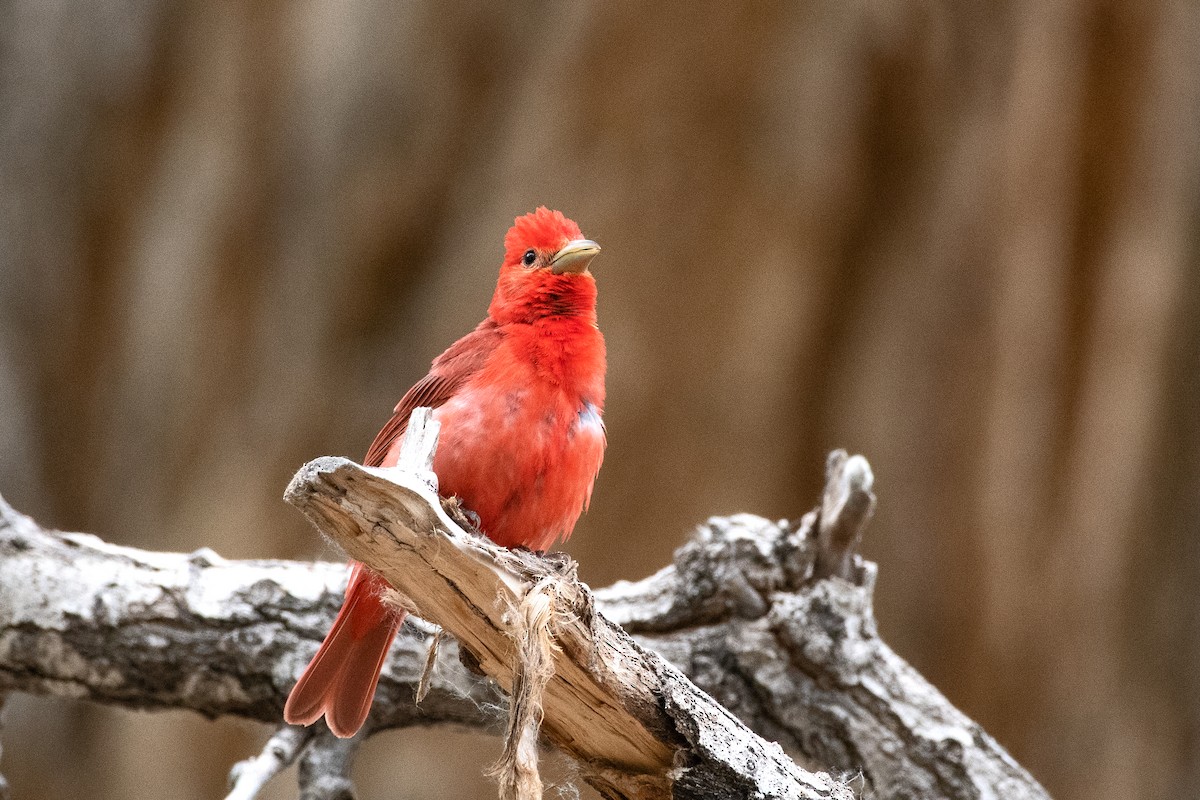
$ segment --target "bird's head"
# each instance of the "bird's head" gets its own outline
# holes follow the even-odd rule
[[[583,237],[578,225],[558,211],[540,207],[533,212],[517,218],[505,237],[505,254],[495,294],[489,312],[496,322],[526,321],[545,316],[595,312],[595,282],[587,267],[600,249],[598,244]]]

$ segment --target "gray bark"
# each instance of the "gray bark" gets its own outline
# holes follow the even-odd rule
[[[574,629],[624,649],[595,651],[602,672],[615,652],[636,654],[657,704],[624,709],[671,752],[670,789],[675,797],[849,796],[847,784],[805,770],[834,771],[868,796],[940,798],[1046,798],[1045,791],[982,730],[959,712],[878,638],[870,602],[876,567],[850,552],[820,557],[819,530],[849,531],[828,540],[855,543],[871,503],[828,503],[795,523],[775,523],[748,515],[712,519],[675,555],[674,564],[641,582],[620,583],[592,594],[559,565],[523,553],[493,552],[489,542],[464,532],[436,508],[442,540],[465,537],[451,549],[522,583],[533,574],[552,574],[575,592],[570,607],[595,599],[591,621]],[[49,533],[0,502],[0,692],[25,691],[141,708],[189,708],[210,716],[230,714],[276,723],[294,678],[315,651],[340,601],[346,570],[340,565],[274,561],[226,562],[207,550],[188,555],[147,552],[109,545],[89,535]],[[499,730],[494,711],[503,696],[496,684],[464,669],[454,640],[444,642],[423,703],[413,704],[432,628],[416,620],[406,624],[385,669],[365,736],[385,728],[445,722]],[[316,736],[300,755],[307,796],[348,796],[347,770],[354,743],[330,751],[328,737]],[[348,508],[393,482],[341,460],[320,460],[305,468]],[[665,783],[648,772],[635,780],[619,765],[594,763],[583,774],[613,797],[663,794]],[[830,481],[858,481],[856,492],[870,493],[869,470],[861,459],[831,461]],[[544,735],[555,741],[554,703],[547,700]],[[380,537],[396,518],[377,515],[370,527]],[[834,565],[830,577],[815,578],[818,562]],[[860,516],[830,521],[839,507]],[[335,786],[322,794],[318,778]],[[336,474],[354,477],[339,487]],[[487,654],[473,653],[486,670]]]

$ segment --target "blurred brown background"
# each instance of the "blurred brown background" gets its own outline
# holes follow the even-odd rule
[[[333,557],[280,494],[297,466],[321,453],[361,456],[395,401],[440,350],[484,314],[510,219],[542,203],[563,209],[606,249],[595,265],[610,356],[607,456],[592,508],[569,547],[593,585],[650,574],[705,516],[740,511],[795,517],[815,504],[825,451],[839,445],[867,455],[876,470],[880,507],[864,548],[881,565],[877,609],[886,640],[1004,744],[1060,799],[1200,797],[1200,57],[1200,9],[1194,2],[792,2],[740,5],[340,3],[7,0],[0,16],[0,493],[42,522],[156,550],[211,546],[226,556]],[[229,765],[258,747],[265,729],[182,714],[138,715],[19,697],[6,708],[3,768],[19,798],[218,798]],[[365,799],[493,796],[479,772],[499,751],[487,736],[414,730],[373,739],[357,773]]]

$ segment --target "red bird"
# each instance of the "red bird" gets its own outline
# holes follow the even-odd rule
[[[560,538],[565,540],[588,505],[606,442],[601,416],[604,403],[605,346],[596,318],[596,284],[587,266],[601,248],[560,212],[541,208],[516,220],[504,239],[505,255],[487,318],[433,361],[429,374],[405,393],[363,460],[367,466],[394,466],[412,409],[429,405],[442,428],[434,465],[442,495],[455,495],[479,517],[481,529],[497,544],[543,551]],[[355,562],[341,609],[322,645],[291,692],[283,712],[287,723],[309,725],[324,715],[331,732],[340,737],[351,737],[366,720],[384,661],[404,615],[385,607],[380,596],[388,584],[363,564]]]

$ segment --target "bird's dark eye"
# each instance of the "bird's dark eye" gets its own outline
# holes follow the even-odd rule
[[[526,266],[532,266],[536,260],[537,256],[535,250],[531,249],[524,253],[522,260],[522,263]]]

